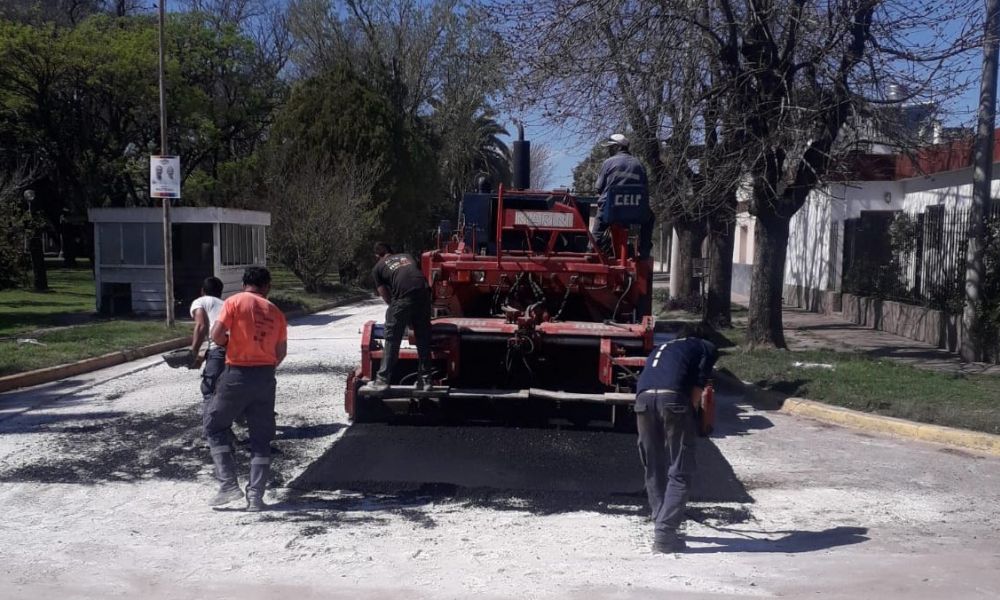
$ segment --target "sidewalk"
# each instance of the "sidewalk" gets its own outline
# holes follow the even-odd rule
[[[956,355],[928,344],[861,326],[843,319],[837,314],[823,314],[810,312],[800,309],[787,307],[782,311],[785,335],[790,348],[794,350],[815,350],[860,351],[875,357],[886,358],[923,369],[953,374],[977,374],[1000,375],[1000,365],[981,363],[965,363]],[[733,302],[745,306],[748,298],[733,294]]]

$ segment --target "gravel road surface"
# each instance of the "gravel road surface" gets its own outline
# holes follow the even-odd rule
[[[699,449],[700,471],[688,529],[691,551],[683,555],[653,555],[634,435],[556,427],[373,425],[349,426],[342,406],[343,378],[358,358],[359,325],[382,314],[376,303],[362,303],[295,320],[290,330],[289,358],[278,371],[278,435],[270,513],[248,514],[238,505],[211,510],[206,503],[213,491],[208,453],[199,433],[198,377],[195,371],[170,370],[158,357],[0,397],[0,596],[4,598],[353,598],[553,598],[586,599],[799,597],[847,598],[995,598],[1000,596],[1000,459],[865,434],[750,407],[738,393],[721,390],[719,432]]]

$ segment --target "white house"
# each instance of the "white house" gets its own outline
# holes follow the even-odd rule
[[[969,206],[972,196],[972,152],[970,139],[929,146],[918,152],[913,160],[907,156],[870,156],[871,161],[889,162],[890,169],[865,169],[866,174],[849,181],[829,183],[814,191],[792,219],[786,260],[784,297],[787,304],[815,310],[839,311],[843,280],[845,223],[864,217],[887,217],[887,223],[897,214],[905,213],[922,222],[928,216],[925,232],[935,227],[938,236],[943,232],[963,236],[964,232],[949,232],[947,228],[954,226],[938,216]],[[748,296],[753,261],[754,218],[744,211],[738,215],[734,253],[733,292]],[[906,279],[911,288],[932,274],[927,269],[954,270],[955,253],[944,255],[932,265],[907,265]],[[992,190],[994,197],[1000,193],[1000,162],[994,164]],[[865,234],[888,236],[889,230]],[[1000,157],[1000,142],[994,153]]]

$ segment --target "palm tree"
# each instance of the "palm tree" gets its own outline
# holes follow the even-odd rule
[[[507,130],[498,123],[496,112],[481,98],[466,97],[454,99],[436,99],[431,103],[435,111],[433,118],[441,142],[440,165],[443,179],[447,184],[450,197],[457,204],[464,192],[472,189],[479,174],[485,173],[494,184],[500,183],[509,184],[511,177],[510,150],[500,137],[508,134]]]
[[[475,141],[474,146],[474,168],[487,174],[494,184],[502,183],[506,186],[510,185],[512,175],[511,170],[511,152],[507,145],[500,139],[501,135],[505,136],[509,135],[508,131],[497,122],[495,110],[487,108],[474,120]]]

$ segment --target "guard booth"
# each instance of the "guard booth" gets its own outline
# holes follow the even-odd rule
[[[128,314],[165,315],[162,208],[94,208],[88,210],[89,221],[94,224],[94,262],[97,312],[108,315]],[[243,270],[249,266],[266,266],[266,229],[270,224],[270,213],[266,212],[209,207],[179,207],[171,209],[175,314],[182,317],[187,315],[187,307],[198,296],[203,279],[213,275],[224,281],[224,298],[241,290]]]

